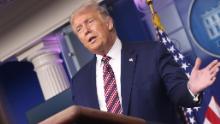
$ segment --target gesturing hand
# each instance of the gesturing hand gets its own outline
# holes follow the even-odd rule
[[[188,84],[189,89],[191,90],[193,94],[198,94],[198,93],[206,88],[212,84],[213,84],[213,83],[216,79],[216,74],[218,73],[220,65],[220,62],[217,60],[212,61],[211,63],[204,68],[200,70],[201,60],[200,58],[197,58],[195,64],[191,73],[191,74]]]

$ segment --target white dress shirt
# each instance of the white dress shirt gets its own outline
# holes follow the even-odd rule
[[[121,88],[121,79],[120,81],[121,73],[121,52],[122,46],[121,41],[117,38],[115,42],[110,50],[107,54],[107,56],[111,57],[110,61],[109,62],[113,70],[115,76],[117,88],[118,93],[120,102],[122,106]],[[103,56],[99,55],[96,54],[97,59],[96,64],[96,84],[98,100],[99,106],[101,111],[107,111],[106,103],[105,101],[104,88],[103,71],[103,65],[104,65],[102,61],[101,60]]]

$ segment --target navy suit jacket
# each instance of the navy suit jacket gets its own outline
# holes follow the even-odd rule
[[[129,44],[122,43],[121,68],[121,88],[122,100],[123,114],[142,118],[148,121],[153,121],[165,123],[179,123],[176,110],[177,106],[180,105],[187,107],[191,107],[197,105],[193,100],[193,99],[187,88],[187,83],[188,79],[185,75],[183,71],[179,67],[172,57],[164,47],[158,43],[154,42],[149,42],[147,43],[127,43]],[[73,97],[73,104],[89,107],[95,108],[99,109],[96,87],[96,57],[95,57],[77,73],[72,80],[72,85],[71,85]],[[133,62],[128,60],[133,57]]]

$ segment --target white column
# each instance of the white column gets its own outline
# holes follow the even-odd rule
[[[60,58],[59,56],[60,52],[59,42],[59,38],[48,37],[43,39],[40,43],[29,49],[19,56],[18,57],[20,60],[24,58],[33,63],[34,67],[34,69],[38,77],[39,81],[45,100],[47,100],[52,97],[58,94],[68,88],[69,88],[70,84],[66,73],[62,64],[63,62]]]

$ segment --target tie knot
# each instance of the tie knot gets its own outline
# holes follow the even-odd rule
[[[108,63],[111,58],[111,57],[105,55],[104,57],[103,55],[102,62],[104,62],[106,65]]]

